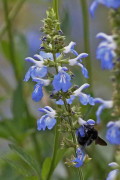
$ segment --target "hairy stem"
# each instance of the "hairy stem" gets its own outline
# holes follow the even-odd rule
[[[71,129],[71,133],[74,144],[77,144],[76,137],[75,136],[75,132],[74,134],[73,129],[74,129],[71,117],[74,115],[72,115],[71,106],[68,104],[67,103],[65,98],[64,101],[65,108],[68,113],[69,114],[68,119]],[[79,177],[80,180],[84,180],[83,173],[81,168],[77,168],[78,173]],[[75,154],[76,156],[76,148],[74,148]]]
[[[89,73],[88,83],[90,84],[90,92],[93,93],[92,86],[92,72],[91,65],[90,50],[90,36],[89,32],[90,34],[89,30],[90,32],[89,27],[89,13],[87,5],[87,1],[85,0],[80,0],[81,8],[82,12],[83,24],[83,30],[84,46],[84,51],[89,54],[88,59],[86,63],[86,67]]]

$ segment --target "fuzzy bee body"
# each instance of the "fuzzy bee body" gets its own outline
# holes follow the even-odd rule
[[[85,124],[86,125],[82,125],[81,129],[81,133],[80,130],[77,132],[77,139],[79,144],[83,146],[89,146],[94,140],[95,142],[95,144],[100,144],[98,145],[106,146],[107,144],[105,141],[98,136],[98,132],[94,127],[93,125]]]

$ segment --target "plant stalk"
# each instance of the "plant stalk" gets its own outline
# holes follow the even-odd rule
[[[81,8],[82,12],[83,26],[83,31],[84,45],[84,49],[85,53],[88,53],[89,57],[88,55],[88,59],[86,63],[86,67],[89,73],[88,83],[90,84],[90,92],[93,93],[92,84],[92,71],[91,64],[90,49],[90,36],[89,21],[89,13],[88,9],[87,2],[86,0],[80,0]]]

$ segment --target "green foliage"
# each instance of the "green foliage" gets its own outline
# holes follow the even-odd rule
[[[50,171],[51,161],[52,159],[49,157],[47,157],[44,161],[42,168],[42,174],[41,172],[42,178],[44,180],[46,180],[49,172]]]
[[[11,144],[9,146],[11,150],[15,151],[22,160],[26,163],[27,163],[27,164],[34,172],[39,178],[40,175],[40,169],[38,164],[35,159],[34,159],[23,150],[21,150],[23,149],[15,145]]]

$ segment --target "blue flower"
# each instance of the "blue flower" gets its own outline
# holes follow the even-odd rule
[[[49,130],[53,128],[56,123],[55,114],[56,116],[56,111],[51,108],[52,107],[46,106],[44,108],[40,108],[39,111],[45,113],[46,113],[46,114],[42,116],[38,121],[37,119],[37,129],[40,130],[45,130],[47,127]]]
[[[98,103],[102,104],[98,107],[98,110],[96,112],[97,120],[97,124],[99,124],[101,120],[100,116],[103,111],[103,110],[107,108],[108,109],[112,108],[113,104],[113,101],[109,100],[108,102],[108,100],[106,101],[100,98],[95,98],[94,101],[96,104]]]
[[[42,58],[51,60],[52,62],[53,58],[53,54],[51,53],[47,53],[43,51],[40,51],[39,55],[40,54],[41,57],[42,55]],[[56,53],[56,57],[57,59],[60,55],[60,53]]]
[[[111,171],[110,172],[108,175],[106,180],[115,180],[119,172],[119,171],[120,170],[116,169]]]
[[[83,66],[84,65],[79,62],[82,62],[82,58],[85,58],[89,55],[86,53],[82,53],[80,54],[76,57],[77,58],[71,59],[69,61],[69,65],[73,66],[76,65],[80,66],[82,71],[82,75],[83,74],[85,78],[88,78],[88,73],[87,69]]]
[[[60,100],[56,101],[56,104],[60,105],[64,105],[64,103],[62,99],[58,99]]]
[[[91,105],[95,105],[94,100],[94,98],[89,95],[82,92],[82,90],[88,88],[89,86],[90,85],[86,83],[84,84],[79,88],[73,92],[74,97],[75,96],[78,96],[79,97],[79,101],[84,105],[90,104]]]
[[[115,49],[116,49],[116,45],[113,39],[113,36],[107,35],[104,33],[99,33],[98,35],[97,33],[97,38],[102,38],[103,40],[99,45],[97,49],[96,56],[97,59],[101,61],[101,67],[104,69],[109,69],[109,70],[113,68],[113,60],[116,56]]]
[[[48,67],[44,66],[44,60],[42,56],[38,55],[34,55],[34,58],[36,59],[31,58],[32,57],[27,57],[25,60],[29,62],[36,64],[35,65],[30,67],[25,76],[24,81],[28,81],[30,78],[31,76],[31,78],[40,77],[41,78],[46,76],[47,72],[47,68]],[[39,61],[34,60],[37,59]]]
[[[68,104],[72,104],[72,103],[75,98],[75,96],[74,95],[70,95],[70,98],[66,99],[66,100]]]
[[[117,168],[120,167],[118,164],[119,163],[113,162],[109,163],[108,165],[113,168]]]
[[[111,120],[107,125],[107,129],[106,138],[109,142],[109,143],[113,144],[120,145],[120,121],[112,122]]]
[[[72,53],[77,56],[78,56],[78,53],[74,50],[74,46],[77,44],[74,42],[70,42],[68,46],[64,47],[64,49],[63,53]]]
[[[76,158],[73,160],[71,161],[76,163],[75,164],[74,166],[77,168],[81,167],[83,165],[85,157],[85,153],[81,148],[77,148],[76,153]]]
[[[93,17],[94,15],[94,13],[96,9],[99,4],[102,4],[109,8],[114,8],[115,9],[120,7],[120,0],[94,0],[90,7],[90,12]]]
[[[64,71],[67,71],[67,68],[65,67],[59,67],[59,73],[58,74],[54,76],[54,79],[52,83],[54,88],[56,92],[62,90],[64,92],[68,91],[68,90],[71,86],[72,85],[70,81],[71,81],[71,78],[69,74]]]
[[[50,82],[50,80],[46,79],[35,78],[32,80],[38,83],[34,86],[34,90],[32,94],[32,99],[36,102],[40,101],[42,99],[43,95],[43,91],[42,90],[43,86],[48,86]]]

